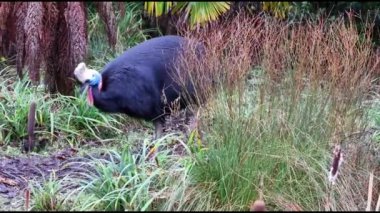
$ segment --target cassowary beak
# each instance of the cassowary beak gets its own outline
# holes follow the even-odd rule
[[[85,83],[83,83],[80,88],[80,94],[83,94],[85,91],[86,93],[89,86],[89,83],[87,82]]]

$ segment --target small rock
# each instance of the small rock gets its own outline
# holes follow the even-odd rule
[[[250,210],[251,211],[266,211],[265,206],[265,204],[263,200],[257,200],[251,205]]]

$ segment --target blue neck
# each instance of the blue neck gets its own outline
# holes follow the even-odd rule
[[[95,77],[90,80],[90,84],[88,84],[92,87],[97,87],[100,83],[102,79],[100,78],[102,78],[100,74],[98,74],[94,76]]]

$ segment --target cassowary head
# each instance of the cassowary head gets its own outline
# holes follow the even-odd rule
[[[87,100],[88,102],[92,107],[93,103],[93,93],[91,89],[96,88],[100,91],[102,87],[102,77],[100,73],[95,70],[87,68],[84,62],[83,62],[79,64],[78,65],[74,71],[74,74],[77,79],[82,83],[84,87],[87,92]]]

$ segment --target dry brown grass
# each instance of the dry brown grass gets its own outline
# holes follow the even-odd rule
[[[361,103],[365,93],[370,89],[372,80],[377,71],[380,61],[373,50],[373,46],[371,41],[372,31],[371,23],[365,23],[366,29],[364,33],[360,34],[352,19],[345,20],[341,17],[332,22],[322,18],[317,21],[309,21],[303,24],[289,24],[260,16],[251,16],[241,13],[231,20],[222,21],[214,24],[207,28],[192,31],[186,28],[180,28],[179,33],[193,41],[201,41],[205,49],[205,53],[200,59],[196,54],[198,50],[193,42],[189,44],[179,66],[181,70],[186,70],[192,81],[195,86],[198,100],[205,100],[214,95],[221,87],[230,91],[237,87],[242,94],[246,77],[255,66],[260,66],[265,73],[269,93],[273,93],[275,88],[291,75],[291,82],[294,89],[289,96],[293,102],[297,102],[302,91],[306,87],[316,90],[321,88],[326,89],[334,100],[336,113],[331,122],[342,127],[341,131],[346,128],[343,117],[352,104]],[[184,77],[178,81],[185,85]]]
[[[233,88],[238,84],[242,83],[253,67],[259,64],[266,73],[268,80],[279,83],[283,80],[285,75],[290,71],[294,72],[295,86],[299,92],[306,85],[311,85],[316,88],[322,86],[331,88],[332,94],[342,101],[352,101],[352,97],[356,97],[369,88],[374,73],[380,59],[375,60],[374,53],[371,41],[372,31],[370,27],[370,23],[366,24],[367,28],[366,32],[360,36],[355,25],[350,19],[347,24],[342,17],[333,22],[329,22],[324,18],[317,21],[291,25],[259,16],[249,16],[242,13],[232,19],[216,23],[207,28],[192,31],[186,28],[179,29],[180,34],[193,40],[201,41],[205,48],[205,54],[200,61],[196,54],[195,42],[190,42],[184,55],[180,67],[188,71],[198,90],[203,92],[211,90],[210,86],[215,86],[215,82],[221,83],[225,88]]]
[[[302,24],[290,24],[259,16],[250,17],[244,14],[239,14],[232,20],[213,24],[211,27],[192,31],[185,29],[180,30],[181,34],[193,41],[197,40],[203,42],[205,54],[201,58],[197,57],[194,43],[190,42],[179,65],[181,70],[186,70],[188,75],[195,86],[198,100],[208,100],[209,104],[217,92],[222,88],[226,91],[237,91],[243,93],[247,77],[251,74],[252,69],[259,67],[264,73],[263,91],[259,91],[261,103],[265,99],[281,94],[287,95],[295,107],[301,99],[302,91],[308,90],[315,91],[323,91],[331,102],[332,111],[329,115],[329,123],[333,130],[331,134],[329,143],[331,147],[342,142],[345,138],[364,127],[358,121],[361,117],[360,110],[351,111],[360,108],[370,89],[374,78],[379,72],[379,58],[375,53],[371,40],[372,34],[372,23],[364,23],[366,30],[360,34],[352,19],[345,20],[341,17],[333,21],[323,17],[316,21],[308,21]],[[331,188],[327,187],[332,199],[326,208],[333,210],[364,210],[367,199],[368,183],[368,173],[374,169],[380,169],[369,160],[365,162],[361,161],[362,156],[352,150],[357,148],[362,142],[360,139],[343,147],[345,161],[336,185]],[[379,185],[378,177],[375,173],[372,210],[375,206],[380,192],[375,188]],[[180,78],[179,82],[186,85],[185,78]],[[233,107],[229,107],[229,111],[234,111]]]
[[[254,62],[258,62],[255,55],[260,49],[260,43],[259,41],[262,29],[262,18],[258,17],[251,18],[242,14],[233,19],[232,22],[226,21],[195,32],[185,28],[179,29],[180,33],[191,41],[185,48],[187,50],[182,56],[181,61],[178,65],[180,70],[186,70],[188,75],[182,76],[187,78],[180,78],[178,81],[185,85],[185,79],[190,78],[196,89],[198,99],[203,100],[214,94],[215,90],[222,85],[227,89],[233,89],[237,85],[243,86],[242,83],[252,67]],[[198,53],[202,47],[196,46],[194,41],[201,41],[203,47],[204,53],[200,58]]]

